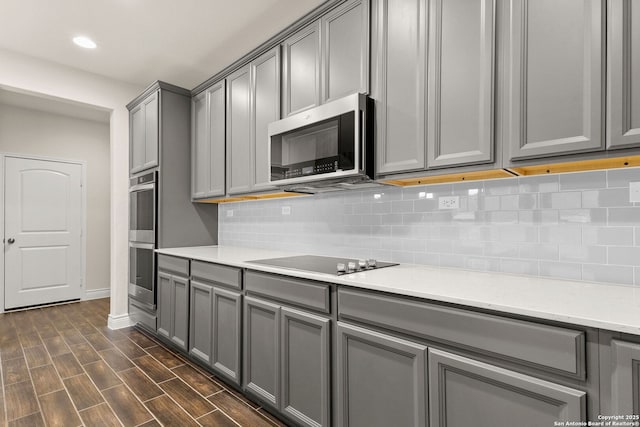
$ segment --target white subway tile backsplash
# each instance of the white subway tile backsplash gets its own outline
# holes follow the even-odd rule
[[[608,265],[621,265],[640,266],[640,247],[626,247],[612,246],[608,248]]]
[[[539,261],[540,276],[572,280],[581,280],[582,276],[582,264],[578,263],[555,262],[547,261]]]
[[[561,244],[559,247],[559,260],[569,262],[593,263],[604,264],[607,262],[607,248],[603,246],[565,245]]]
[[[587,281],[598,282],[627,285],[632,285],[633,281],[634,271],[632,267],[608,265],[588,264],[583,264],[583,280]]]
[[[501,259],[500,262],[499,271],[506,273],[519,274],[534,276],[539,276],[539,268],[538,261],[525,260],[509,259]]]
[[[524,177],[518,178],[519,184],[519,189],[520,193],[540,193],[559,192],[559,175],[542,175],[538,176]]]
[[[538,176],[404,188],[388,186],[364,191],[345,191],[291,199],[278,199],[219,205],[219,244],[296,251],[313,254],[374,258],[427,265],[611,283],[640,285],[640,204],[629,204],[628,182],[640,180],[640,167],[617,170]],[[459,196],[459,209],[439,210],[438,197]],[[282,215],[282,206],[290,207],[290,215]]]
[[[613,169],[607,171],[607,186],[610,188],[616,188],[620,187],[629,188],[629,182],[636,182],[640,181],[640,168],[636,167],[637,168],[619,169]]]
[[[625,207],[621,208],[608,208],[608,226],[627,225],[637,225],[640,221],[640,207]]]
[[[593,226],[586,227],[583,227],[583,245],[604,245],[627,246],[633,246],[634,242],[633,235],[633,227],[615,227]]]
[[[568,173],[559,175],[560,191],[577,190],[600,188],[605,188],[607,185],[607,178],[606,171],[596,171],[592,172]]]
[[[544,193],[540,194],[540,207],[546,209],[574,209],[582,207],[582,192],[560,192],[558,193]]]

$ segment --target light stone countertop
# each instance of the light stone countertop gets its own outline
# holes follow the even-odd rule
[[[450,303],[549,320],[640,335],[640,287],[591,283],[488,272],[481,272],[408,264],[339,276],[254,264],[247,262],[253,260],[300,255],[304,254],[247,248],[220,246],[189,247],[158,249],[158,253],[168,255],[315,280]]]

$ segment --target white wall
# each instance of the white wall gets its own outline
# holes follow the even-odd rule
[[[110,209],[109,124],[101,122],[79,119],[41,111],[26,109],[10,105],[0,105],[0,152],[40,156],[59,159],[84,161],[86,165],[86,181],[85,185],[87,197],[86,238],[86,274],[85,291],[110,289],[109,277],[110,245]]]
[[[125,315],[127,311],[128,251],[128,113],[125,105],[144,89],[100,76],[4,50],[0,50],[0,86],[14,90],[20,90],[97,106],[111,110],[110,131],[110,179],[111,183],[110,224],[110,260],[111,306],[110,325],[116,322],[119,317]]]

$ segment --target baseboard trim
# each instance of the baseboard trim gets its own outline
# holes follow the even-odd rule
[[[97,299],[106,298],[110,297],[110,288],[102,288],[104,289],[100,289],[86,290],[85,293],[84,300],[90,300]]]
[[[134,323],[128,314],[116,315],[109,314],[108,319],[108,328],[112,330],[120,329],[132,326],[134,325]]]

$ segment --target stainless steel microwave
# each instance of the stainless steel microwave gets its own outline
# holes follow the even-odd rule
[[[307,185],[326,180],[338,181],[371,180],[373,176],[373,101],[365,95],[357,93],[293,115],[268,125],[270,182],[275,185],[283,187],[301,184]]]

